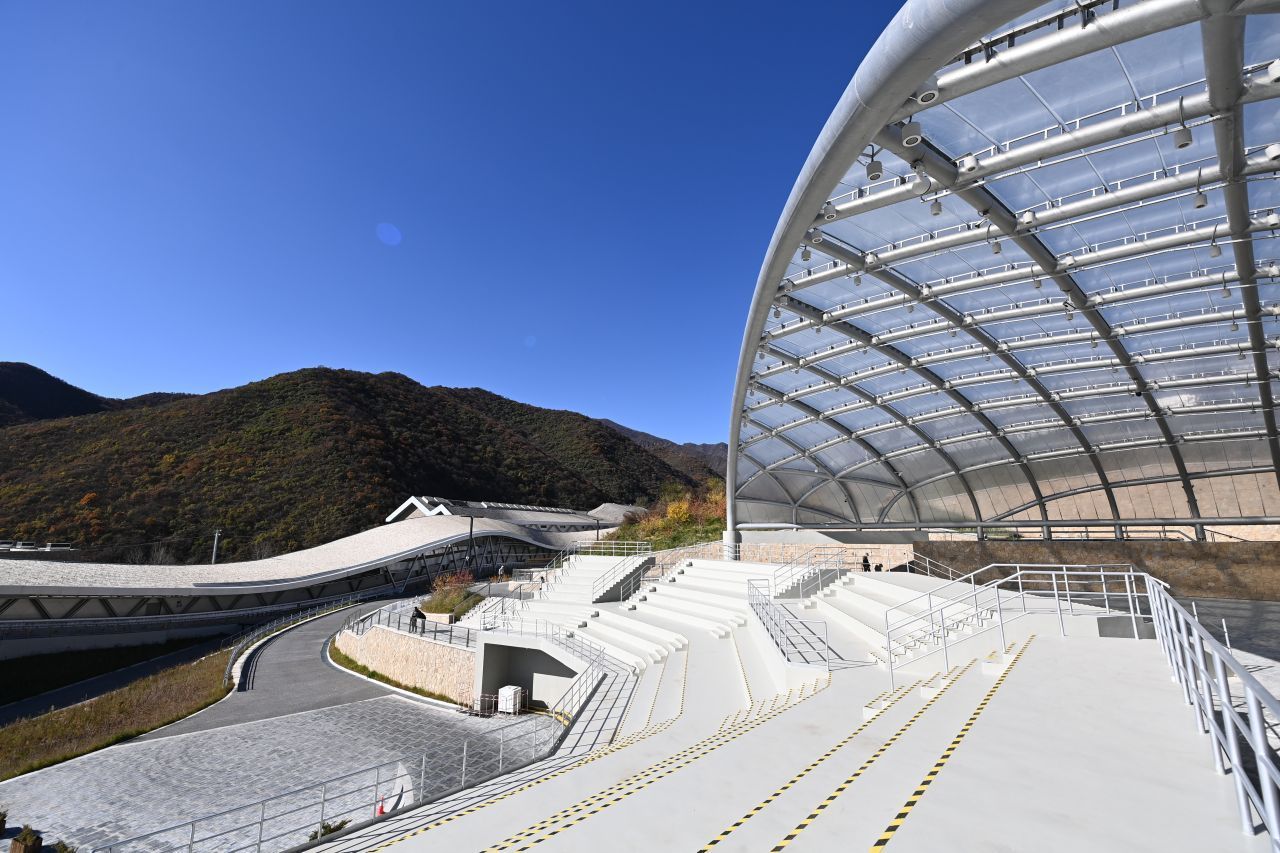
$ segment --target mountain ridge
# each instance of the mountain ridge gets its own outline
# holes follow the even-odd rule
[[[97,410],[0,425],[0,538],[74,542],[98,559],[199,561],[207,558],[215,526],[223,529],[220,557],[237,559],[295,550],[375,526],[409,493],[588,508],[607,502],[651,502],[672,485],[689,490],[716,472],[696,456],[641,445],[617,425],[573,412],[538,408],[479,389],[421,385],[403,374],[309,368],[202,395],[152,394],[117,402],[74,387],[36,368],[15,371],[7,362],[0,376],[23,374],[23,394],[10,396],[10,387],[0,380],[0,405],[28,416],[86,408]],[[31,382],[42,375],[57,405],[33,404]],[[162,543],[142,552],[137,543]]]

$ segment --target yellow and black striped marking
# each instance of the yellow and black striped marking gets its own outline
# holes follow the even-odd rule
[[[774,802],[815,769],[829,759],[878,719],[879,715],[895,705],[923,683],[922,679],[909,686],[891,692],[887,691],[880,694],[867,704],[872,704],[880,699],[888,697],[886,703],[876,716],[862,724],[794,776],[760,803],[726,828],[702,847],[700,851],[707,851],[726,840],[730,835]]]
[[[513,789],[448,815],[440,819],[370,848],[370,852],[379,851],[471,814],[544,783],[564,775],[570,771],[611,755],[625,748],[662,732],[676,722],[683,713],[687,689],[688,659],[686,655],[682,676],[680,701],[676,715],[654,726],[648,726],[644,729],[621,739],[602,749],[597,750],[561,769],[535,779]],[[656,705],[656,693],[649,711],[650,718]]]
[[[870,849],[870,853],[877,853],[887,845],[915,806],[927,791],[990,702],[1009,674],[1036,637],[1032,634],[1000,676],[996,680],[955,737],[947,747]]]
[[[797,694],[794,689],[788,692],[780,707],[776,707],[778,698],[768,706],[769,710],[740,722],[733,727],[716,733],[580,801],[486,849],[486,852],[513,849],[526,850],[557,835],[631,796],[644,790],[656,782],[672,774],[810,698],[826,687],[817,681],[803,686]]]
[[[905,735],[908,730],[956,683],[976,664],[977,658],[971,660],[945,685],[848,777],[843,781],[803,819],[773,847],[771,851],[782,851],[798,837],[886,752]]]

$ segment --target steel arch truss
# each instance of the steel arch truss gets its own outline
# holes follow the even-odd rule
[[[1272,387],[1280,344],[1280,253],[1272,242],[1280,225],[1280,26],[1276,2],[1074,2],[1043,15],[1033,2],[910,0],[858,71],[810,155],[773,238],[753,300],[735,388],[728,487],[731,524],[797,523],[803,510],[866,527],[903,523],[900,507],[920,526],[996,521],[1035,512],[1049,534],[1050,505],[1101,495],[1107,518],[1126,519],[1119,491],[1173,484],[1182,492],[1163,512],[1200,530],[1220,514],[1203,505],[1193,483],[1266,471],[1257,516],[1280,510],[1280,446]],[[874,482],[880,505],[857,507],[852,485]]]

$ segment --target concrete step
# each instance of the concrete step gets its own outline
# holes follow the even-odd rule
[[[816,600],[817,604],[816,610],[823,618],[832,619],[869,646],[878,659],[887,660],[883,654],[884,639],[883,626],[878,628],[873,626],[874,618],[858,608],[856,604],[846,599],[824,597]]]
[[[648,600],[636,603],[637,615],[651,614],[659,618],[705,630],[720,638],[727,637],[730,629],[722,622],[692,615],[682,611],[668,608],[661,602],[654,600]]]
[[[683,600],[670,596],[664,596],[662,592],[648,594],[645,600],[656,603],[660,606],[719,623],[728,627],[745,625],[748,617],[742,613],[735,612],[718,607],[688,600]]]
[[[600,609],[597,618],[604,624],[608,624],[649,639],[664,646],[672,651],[687,648],[689,640],[684,635],[664,629],[628,616],[605,609]]]
[[[668,650],[634,634],[629,634],[592,619],[585,628],[579,628],[577,632],[602,644],[607,643],[626,650],[643,659],[648,664],[656,663],[666,658]]]
[[[658,585],[647,588],[652,594],[693,602],[744,615],[750,615],[751,609],[744,597],[727,595],[689,588],[678,584],[668,584]]]

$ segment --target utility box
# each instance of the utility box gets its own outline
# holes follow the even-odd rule
[[[515,685],[509,685],[500,688],[498,692],[498,712],[508,714],[519,714],[523,706],[523,688]]]

